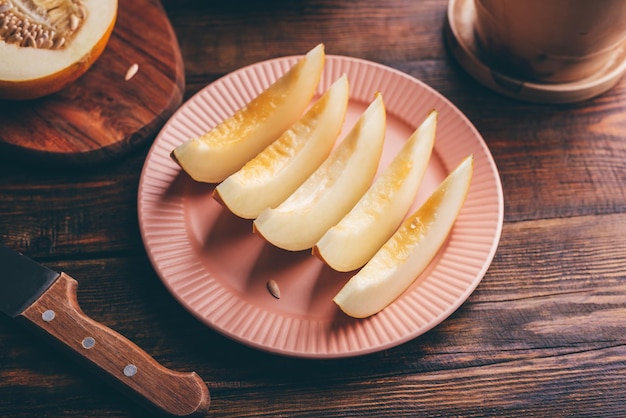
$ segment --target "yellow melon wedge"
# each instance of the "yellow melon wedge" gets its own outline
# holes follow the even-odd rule
[[[414,200],[429,162],[434,142],[436,128],[437,112],[433,110],[410,137],[391,163],[378,178],[352,210],[336,225],[331,228],[320,240],[313,249],[313,253],[335,270],[344,272],[360,268],[374,255],[396,230],[409,210]]]
[[[310,103],[321,76],[325,60],[324,46],[320,44],[309,52],[276,81],[245,106],[235,112],[232,116],[201,136],[187,140],[172,151],[171,156],[193,179],[200,182],[219,183],[238,170],[284,132],[300,118]]]
[[[469,156],[446,178],[421,207],[404,221],[401,226],[365,266],[346,283],[333,300],[347,315],[357,318],[364,318],[378,313],[398,298],[417,278],[426,268],[444,243],[464,203],[471,181],[473,170],[473,157]]]
[[[265,208],[276,207],[298,188],[323,162],[329,155],[341,131],[345,118],[349,96],[348,78],[344,75],[338,79],[318,101],[309,109],[305,115],[274,142],[240,169],[217,186],[213,196],[235,214],[245,219],[255,219]]]
[[[379,93],[353,127],[325,161],[298,189],[276,208],[265,209],[253,223],[254,231],[279,248],[295,251],[309,249],[318,241],[327,230],[338,222],[356,203],[369,187],[376,172],[382,151],[386,122],[386,114],[382,98]]]

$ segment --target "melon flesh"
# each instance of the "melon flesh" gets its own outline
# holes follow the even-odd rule
[[[253,231],[279,248],[291,251],[298,251],[313,247],[326,231],[342,219],[358,201],[367,190],[377,170],[384,142],[386,122],[386,114],[382,96],[378,93],[374,100],[347,134],[317,170],[284,201],[278,207],[264,209],[253,223]]]
[[[325,59],[324,44],[319,44],[297,62],[292,67],[247,104],[237,110],[232,115],[202,135],[188,139],[173,150],[171,156],[191,178],[199,182],[219,183],[239,170],[285,132],[293,124],[300,119],[311,101],[323,70]]]

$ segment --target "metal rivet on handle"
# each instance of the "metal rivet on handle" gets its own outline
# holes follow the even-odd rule
[[[42,313],[42,319],[47,322],[48,322],[52,321],[55,317],[55,312],[52,310],[47,310]]]
[[[129,364],[125,366],[123,372],[125,376],[130,377],[134,376],[137,372],[138,371],[136,366],[132,364]]]
[[[90,349],[95,346],[96,341],[95,340],[93,337],[85,337],[82,342],[82,346],[86,349]]]

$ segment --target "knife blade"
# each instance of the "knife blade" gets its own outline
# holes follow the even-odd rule
[[[67,347],[81,358],[88,360],[94,366],[160,410],[171,415],[183,416],[207,413],[211,399],[208,388],[202,379],[194,372],[184,373],[171,370],[163,366],[135,344],[118,333],[85,315],[78,304],[77,293],[78,282],[64,272],[58,273],[12,250],[0,242],[0,311],[12,318],[24,318]]]

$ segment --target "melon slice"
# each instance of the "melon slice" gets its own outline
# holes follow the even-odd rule
[[[398,227],[409,210],[414,200],[429,162],[434,142],[436,127],[437,112],[433,111],[409,138],[403,147],[354,208],[336,225],[331,228],[320,240],[313,249],[313,253],[335,270],[345,272],[362,267],[380,248],[388,240]]]
[[[276,207],[292,193],[318,168],[329,155],[342,128],[346,114],[349,96],[348,80],[344,74],[328,90],[307,112],[304,116],[275,141],[238,171],[219,184],[214,191],[214,197],[223,204],[232,212],[242,218],[254,219],[267,207]]]
[[[471,181],[473,170],[473,156],[468,156],[457,167],[438,187],[421,207],[404,221],[401,226],[365,266],[349,280],[332,300],[348,315],[357,318],[363,318],[376,314],[389,305],[411,286],[428,265],[444,243],[464,203]]]
[[[353,127],[326,160],[298,189],[276,208],[265,209],[253,223],[254,231],[274,245],[285,250],[297,251],[311,248],[329,228],[336,224],[356,203],[370,186],[377,170],[382,151],[386,124],[386,115],[382,97],[379,93]]]
[[[118,4],[117,0],[1,0],[0,5],[0,99],[23,100],[37,98],[57,92],[69,85],[85,73],[100,56],[107,44],[116,21]]]
[[[201,136],[187,140],[173,150],[171,156],[193,179],[200,182],[219,183],[237,171],[283,133],[300,118],[310,103],[321,76],[325,59],[324,46],[321,44],[311,50],[282,76],[245,106],[235,112],[232,116]]]

